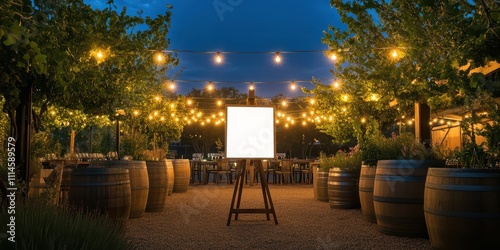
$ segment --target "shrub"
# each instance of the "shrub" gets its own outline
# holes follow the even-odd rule
[[[323,170],[326,171],[331,168],[339,168],[345,170],[356,170],[361,168],[362,160],[362,155],[360,149],[359,151],[359,146],[355,146],[357,147],[352,148],[348,151],[340,150],[332,157],[328,157],[323,153],[320,154],[320,165]]]

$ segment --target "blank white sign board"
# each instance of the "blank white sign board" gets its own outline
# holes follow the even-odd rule
[[[274,106],[235,106],[227,105],[226,110],[226,158],[244,158],[267,159],[275,158],[275,127]]]

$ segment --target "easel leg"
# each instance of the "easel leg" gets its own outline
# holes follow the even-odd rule
[[[246,179],[246,160],[242,160],[241,162],[242,166],[242,171],[240,176],[241,180],[239,183],[240,184],[239,189],[237,201],[236,208],[235,220],[238,220],[238,216],[239,214],[238,212],[240,207],[242,191],[243,189],[244,183]]]
[[[233,194],[232,198],[231,205],[228,218],[227,225],[228,227],[230,224],[231,218],[233,213],[234,205],[236,196],[238,192],[238,187],[241,179],[240,177],[240,173],[237,172],[236,177],[236,179]]]

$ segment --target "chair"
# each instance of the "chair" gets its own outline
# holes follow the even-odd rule
[[[310,164],[306,164],[301,170],[301,176],[302,182],[308,184],[312,184],[312,174],[313,174],[311,165]],[[306,183],[306,179],[307,177],[307,181]]]
[[[264,173],[269,184],[269,175],[272,174],[273,176],[273,184],[277,183],[276,182],[276,170],[278,169],[279,163],[280,162],[272,160],[270,161],[265,161],[265,163],[263,165]]]
[[[201,165],[199,160],[192,159],[190,162],[191,179],[190,182],[194,184],[196,179],[198,179],[198,181],[201,185],[202,181],[202,170]]]
[[[215,171],[209,171],[209,174],[215,174],[214,178],[214,182],[218,183],[216,184],[220,183],[221,180],[221,176],[225,175],[227,183],[228,183],[229,185],[231,172],[230,168],[229,159],[225,158],[223,159],[218,159],[217,166],[216,165]]]
[[[279,179],[280,184],[282,184],[289,179],[289,183],[293,184],[293,160],[282,160],[280,169],[277,172],[276,170],[276,174]]]

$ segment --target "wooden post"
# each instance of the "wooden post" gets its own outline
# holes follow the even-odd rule
[[[116,121],[116,136],[115,140],[116,138],[115,145],[116,143],[115,147],[116,145],[117,158],[120,159],[120,126],[118,118]]]
[[[429,125],[430,117],[430,108],[427,104],[415,102],[415,133],[416,139],[417,139],[421,142],[426,144],[430,146],[431,142],[431,130]]]

